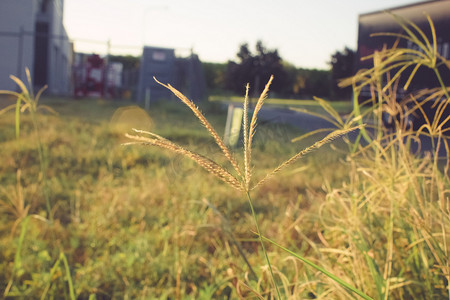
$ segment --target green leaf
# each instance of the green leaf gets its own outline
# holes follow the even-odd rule
[[[17,100],[16,104],[15,119],[16,138],[17,139],[19,139],[20,133],[20,119],[21,101],[21,97],[18,97]]]
[[[259,236],[264,240],[267,241],[286,252],[292,255],[297,258],[311,267],[312,267],[322,273],[342,286],[362,297],[363,299],[372,300],[374,299],[367,295],[363,292],[344,281],[338,277],[327,271],[321,267],[315,264],[311,261],[303,257],[284,247],[272,240],[263,236]]]

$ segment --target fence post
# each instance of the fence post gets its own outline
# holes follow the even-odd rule
[[[150,88],[146,88],[145,91],[145,102],[144,107],[146,111],[147,109],[147,112],[150,108],[151,90]]]

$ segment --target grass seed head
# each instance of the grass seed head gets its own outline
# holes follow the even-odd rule
[[[154,79],[155,81],[168,89],[176,96],[187,106],[191,109],[194,114],[199,120],[201,123],[208,131],[214,139],[216,143],[222,151],[224,155],[232,165],[236,172],[241,176],[241,172],[239,167],[236,161],[222,139],[213,127],[195,104],[180,92],[169,84],[167,85],[160,82],[155,78]]]

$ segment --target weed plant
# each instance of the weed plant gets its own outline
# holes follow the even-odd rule
[[[393,15],[405,33],[401,34],[380,33],[411,41],[419,50],[398,48],[395,44],[392,49],[383,49],[366,58],[374,61],[374,67],[360,72],[353,77],[343,81],[343,85],[353,84],[354,93],[354,112],[345,121],[328,107],[336,125],[360,123],[366,122],[372,124],[371,129],[362,128],[356,142],[347,141],[351,151],[346,160],[350,176],[350,180],[340,187],[328,187],[326,200],[302,215],[308,222],[318,222],[317,241],[311,241],[321,266],[362,290],[375,299],[446,299],[450,298],[449,281],[449,252],[448,248],[450,224],[449,197],[449,154],[448,139],[445,134],[450,117],[443,114],[450,101],[448,88],[440,75],[438,67],[450,68],[449,62],[437,53],[433,21],[428,17],[433,40],[428,40],[422,30],[410,21]],[[408,92],[404,100],[399,102],[397,91],[399,79],[406,76],[404,90],[408,89],[409,84],[419,68],[428,68],[434,71],[440,87],[428,90]],[[370,109],[360,110],[359,93],[364,86],[369,86],[373,97],[367,101]],[[324,292],[329,298],[346,298],[338,286],[328,286]],[[425,136],[432,142],[431,152],[418,151]],[[425,121],[415,130],[410,118],[412,114]],[[382,120],[385,115],[390,116],[394,128],[386,128]],[[424,106],[434,101],[432,117],[425,113]],[[445,153],[442,158],[442,147]]]
[[[139,108],[121,107],[132,103],[109,102],[99,99],[79,100],[43,99],[39,101],[51,107],[58,115],[30,111],[21,113],[26,93],[13,94],[21,100],[0,117],[0,148],[0,283],[2,294],[5,298],[123,299],[267,299],[279,297],[290,299],[358,299],[362,297],[377,299],[449,299],[448,237],[450,231],[448,157],[440,157],[439,148],[447,148],[445,134],[448,117],[444,113],[449,101],[447,83],[441,77],[441,87],[435,90],[410,92],[406,100],[414,105],[403,106],[396,97],[397,78],[413,74],[417,64],[433,70],[450,65],[434,48],[435,41],[426,41],[418,28],[406,20],[398,19],[408,38],[424,49],[419,52],[398,48],[384,49],[367,58],[374,60],[374,67],[342,82],[353,85],[355,96],[353,112],[345,118],[324,101],[316,99],[328,114],[322,117],[333,122],[339,131],[314,144],[314,133],[308,133],[290,144],[285,141],[296,136],[294,129],[260,124],[255,131],[257,113],[245,121],[244,153],[233,152],[220,145],[221,130],[210,130],[224,125],[225,119],[219,108],[208,111],[207,130],[199,130],[196,118],[174,103],[154,104],[147,117]],[[119,147],[126,141],[123,130],[132,126],[142,129],[131,136],[138,143],[157,145],[173,151],[162,151],[156,147]],[[374,94],[368,107],[361,109],[356,97],[364,85],[370,85]],[[413,151],[411,145],[420,145],[421,134],[434,139],[429,153]],[[410,114],[424,114],[425,125],[414,132],[408,124]],[[423,105],[437,98],[435,119],[425,115]],[[297,153],[300,146],[304,149],[321,148],[295,165],[292,161],[306,152]],[[383,112],[394,116],[395,128],[387,129],[383,125]],[[343,133],[343,142],[326,145],[321,144]],[[368,123],[352,136],[344,134],[350,128]],[[200,116],[200,110],[168,86]],[[125,113],[135,112],[139,118],[120,119]],[[196,166],[197,162],[215,174],[216,179]],[[51,205],[49,214],[46,202],[44,177]],[[43,172],[39,147],[43,149],[45,168]],[[16,138],[15,124],[20,124],[19,139]],[[258,103],[264,103],[264,93]]]
[[[258,219],[250,192],[283,169],[290,165],[310,152],[317,149],[339,137],[354,130],[359,127],[348,128],[344,128],[334,131],[324,138],[292,156],[255,183],[252,183],[253,170],[252,159],[252,144],[255,133],[257,122],[257,116],[267,96],[273,77],[271,77],[264,90],[256,103],[251,119],[248,118],[249,88],[247,84],[246,95],[244,100],[243,135],[243,162],[241,168],[238,164],[230,150],[225,144],[216,131],[194,103],[188,99],[181,93],[170,85],[165,85],[159,82],[155,79],[158,83],[166,87],[188,107],[189,107],[213,138],[225,157],[229,165],[234,169],[232,173],[218,163],[198,153],[193,152],[182,147],[161,136],[151,132],[134,129],[135,132],[142,135],[131,135],[127,134],[126,137],[136,141],[125,145],[135,144],[155,146],[184,156],[192,160],[202,167],[209,173],[217,177],[231,187],[240,191],[246,196],[249,204],[257,235],[265,258],[272,283],[276,291],[277,298],[282,298],[281,293],[275,278],[274,273],[265,245],[264,240],[268,239],[263,236],[260,229]],[[320,271],[352,291],[364,297],[368,298],[364,293],[349,285],[337,277],[329,273],[307,259],[297,255],[300,259],[319,271]],[[269,291],[266,297],[272,298],[274,293]],[[256,275],[250,265],[249,265],[253,275]],[[248,260],[243,256],[244,259],[248,265]],[[278,245],[274,242],[271,243]]]
[[[28,110],[30,114],[35,136],[40,168],[39,177],[41,179],[42,193],[44,197],[46,206],[47,218],[37,215],[28,215],[30,208],[30,204],[25,204],[21,180],[21,170],[17,168],[16,187],[15,194],[7,200],[0,203],[2,208],[8,212],[13,213],[15,219],[11,231],[13,234],[17,225],[21,224],[21,228],[18,245],[15,253],[12,273],[6,286],[4,291],[3,296],[15,296],[20,295],[16,289],[15,281],[22,276],[24,272],[22,252],[23,243],[27,234],[30,218],[33,217],[46,223],[52,226],[53,220],[52,209],[50,200],[49,183],[47,176],[48,161],[46,148],[42,142],[37,115],[38,109],[46,109],[47,111],[54,112],[49,106],[37,106],[40,96],[46,87],[44,87],[34,96],[33,91],[28,89],[24,83],[12,75],[11,79],[15,81],[21,90],[21,93],[6,91],[0,91],[0,94],[5,94],[14,96],[17,100],[16,104],[5,108],[0,111],[0,115],[15,107],[15,118],[16,138],[19,139],[20,133],[20,114]],[[68,297],[73,300],[75,297],[72,280],[70,274],[70,269],[64,252],[60,249],[59,257],[51,269],[49,275],[53,276],[56,271],[65,272],[65,279],[68,285]],[[50,287],[51,283],[44,282],[45,287],[42,294],[42,299],[46,296]],[[26,73],[29,86],[32,87],[30,72],[26,68]],[[51,256],[53,251],[46,251],[47,256]],[[30,291],[25,290],[25,295]]]

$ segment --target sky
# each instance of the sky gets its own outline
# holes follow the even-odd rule
[[[230,60],[235,60],[240,44],[247,43],[253,52],[257,40],[261,40],[267,49],[277,49],[282,59],[300,68],[330,69],[328,64],[332,54],[347,47],[357,49],[358,14],[377,11],[423,1],[404,0],[216,0],[64,0],[64,24],[70,38],[74,41],[75,51],[82,52],[104,54],[108,52],[108,40],[110,44],[109,50],[111,54],[123,54],[141,55],[143,45],[177,49],[176,53],[181,56],[188,55],[191,50],[198,55],[201,61],[224,63]]]

